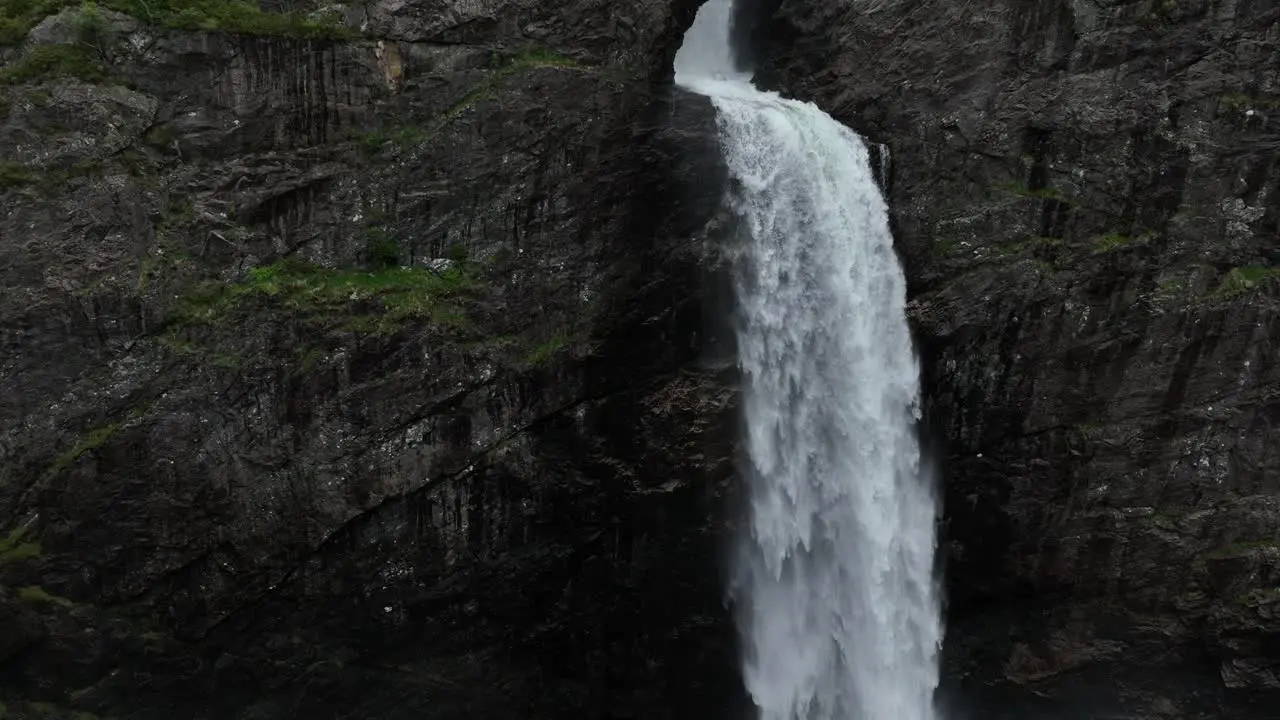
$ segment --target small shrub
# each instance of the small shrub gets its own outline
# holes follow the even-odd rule
[[[382,269],[400,266],[400,247],[396,242],[386,231],[379,228],[372,228],[366,231],[366,242],[363,254],[365,263],[373,269]]]
[[[13,46],[21,44],[26,38],[32,28],[48,15],[56,13],[67,4],[69,0],[0,0],[0,46]]]
[[[468,249],[465,243],[453,243],[448,250],[448,257],[455,266],[462,267],[466,265],[469,259],[469,254]]]
[[[5,17],[0,17],[0,46],[12,46],[20,44],[25,38],[30,29],[25,20],[21,18]]]
[[[488,264],[491,268],[500,272],[504,272],[513,268],[517,254],[508,246],[502,246],[495,251],[488,259]]]
[[[178,152],[180,135],[177,129],[170,124],[164,123],[159,123],[148,129],[142,136],[142,141],[148,146],[169,154]]]
[[[0,85],[24,83],[62,76],[76,77],[87,82],[102,82],[108,77],[100,61],[85,48],[77,45],[57,44],[59,45],[43,45],[35,48],[10,67],[0,71]]]
[[[33,181],[33,176],[30,170],[21,164],[10,162],[0,163],[0,191],[12,188],[20,187],[28,184]]]
[[[111,44],[111,29],[96,3],[91,0],[84,0],[77,14],[73,20],[73,27],[77,42],[89,46],[98,48],[100,52]]]

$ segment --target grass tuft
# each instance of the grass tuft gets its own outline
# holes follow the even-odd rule
[[[45,472],[45,477],[50,478],[59,474],[68,468],[83,455],[103,446],[119,427],[119,423],[110,423],[91,430],[78,438],[72,447],[59,455]]]
[[[473,278],[464,269],[453,269],[437,273],[426,269],[389,266],[366,269],[330,269],[295,259],[286,259],[273,264],[252,269],[244,281],[228,284],[207,284],[189,293],[183,298],[171,320],[180,327],[217,324],[233,316],[237,309],[257,303],[288,311],[292,314],[325,322],[345,319],[356,330],[390,332],[414,319],[428,319],[446,324],[461,323],[460,314],[447,302],[471,285]]]
[[[18,589],[18,595],[19,599],[29,604],[36,605],[57,605],[63,607],[71,607],[75,604],[68,599],[50,594],[46,590],[39,586],[29,586]]]
[[[42,549],[38,541],[28,540],[29,528],[23,527],[11,531],[6,537],[0,539],[0,566],[19,562],[40,556]]]
[[[551,358],[560,350],[570,344],[571,338],[563,334],[557,334],[531,349],[524,359],[524,364],[529,367],[540,367],[546,365]]]
[[[1156,233],[1149,232],[1136,236],[1132,236],[1116,232],[1110,232],[1093,239],[1092,246],[1094,254],[1106,254],[1126,247],[1145,244],[1157,237]]]
[[[1212,294],[1214,298],[1225,299],[1236,297],[1257,290],[1269,281],[1280,277],[1280,268],[1259,266],[1236,267],[1229,271]]]
[[[1251,555],[1257,551],[1277,548],[1277,542],[1273,540],[1255,540],[1231,543],[1220,547],[1206,554],[1205,557],[1213,559],[1224,559],[1241,557]]]

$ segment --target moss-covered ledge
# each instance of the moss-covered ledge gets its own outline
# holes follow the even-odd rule
[[[47,17],[69,11],[71,20],[84,45],[94,45],[101,36],[110,32],[110,24],[104,15],[104,10],[125,14],[148,26],[187,30],[218,31],[243,34],[323,39],[341,39],[359,36],[358,32],[344,25],[335,14],[317,9],[309,13],[281,13],[265,11],[253,3],[236,0],[103,0],[99,3],[92,0],[0,0],[0,47],[20,45],[37,25]]]

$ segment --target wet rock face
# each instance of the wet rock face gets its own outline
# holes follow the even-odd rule
[[[925,363],[932,437],[945,467],[947,564],[951,614],[947,675],[957,684],[958,703],[985,717],[1076,717],[1093,712],[1126,717],[1266,717],[1274,705],[1280,666],[1276,590],[1280,568],[1275,335],[1280,329],[1280,245],[1277,241],[1280,128],[1280,11],[1270,2],[1164,2],[830,3],[784,0],[768,22],[770,59],[763,76],[892,148],[892,213],[911,282],[911,309]]]
[[[698,3],[651,1],[619,10],[611,3],[380,3],[358,19],[375,38],[341,41],[166,30],[107,13],[111,40],[89,58],[0,87],[0,573],[0,698],[13,716],[157,718],[380,717],[712,717],[738,696],[733,643],[715,567],[729,527],[735,395],[727,338],[705,319],[722,314],[720,168],[709,105],[670,86],[670,58]],[[5,51],[6,69],[70,38],[76,18],[66,14],[40,24],[24,47]]]

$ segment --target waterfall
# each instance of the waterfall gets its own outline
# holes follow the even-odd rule
[[[919,417],[918,369],[905,316],[905,280],[893,249],[886,209],[863,140],[814,106],[755,89],[748,74],[735,68],[730,49],[731,0],[712,0],[702,7],[675,60],[678,84],[710,98],[716,108],[721,146],[735,184],[732,194],[741,229],[733,249],[740,361],[744,379],[744,406],[750,515],[734,558],[731,588],[744,647],[743,678],[763,720],[932,720],[942,628],[933,568],[937,498],[922,470],[915,427]]]

